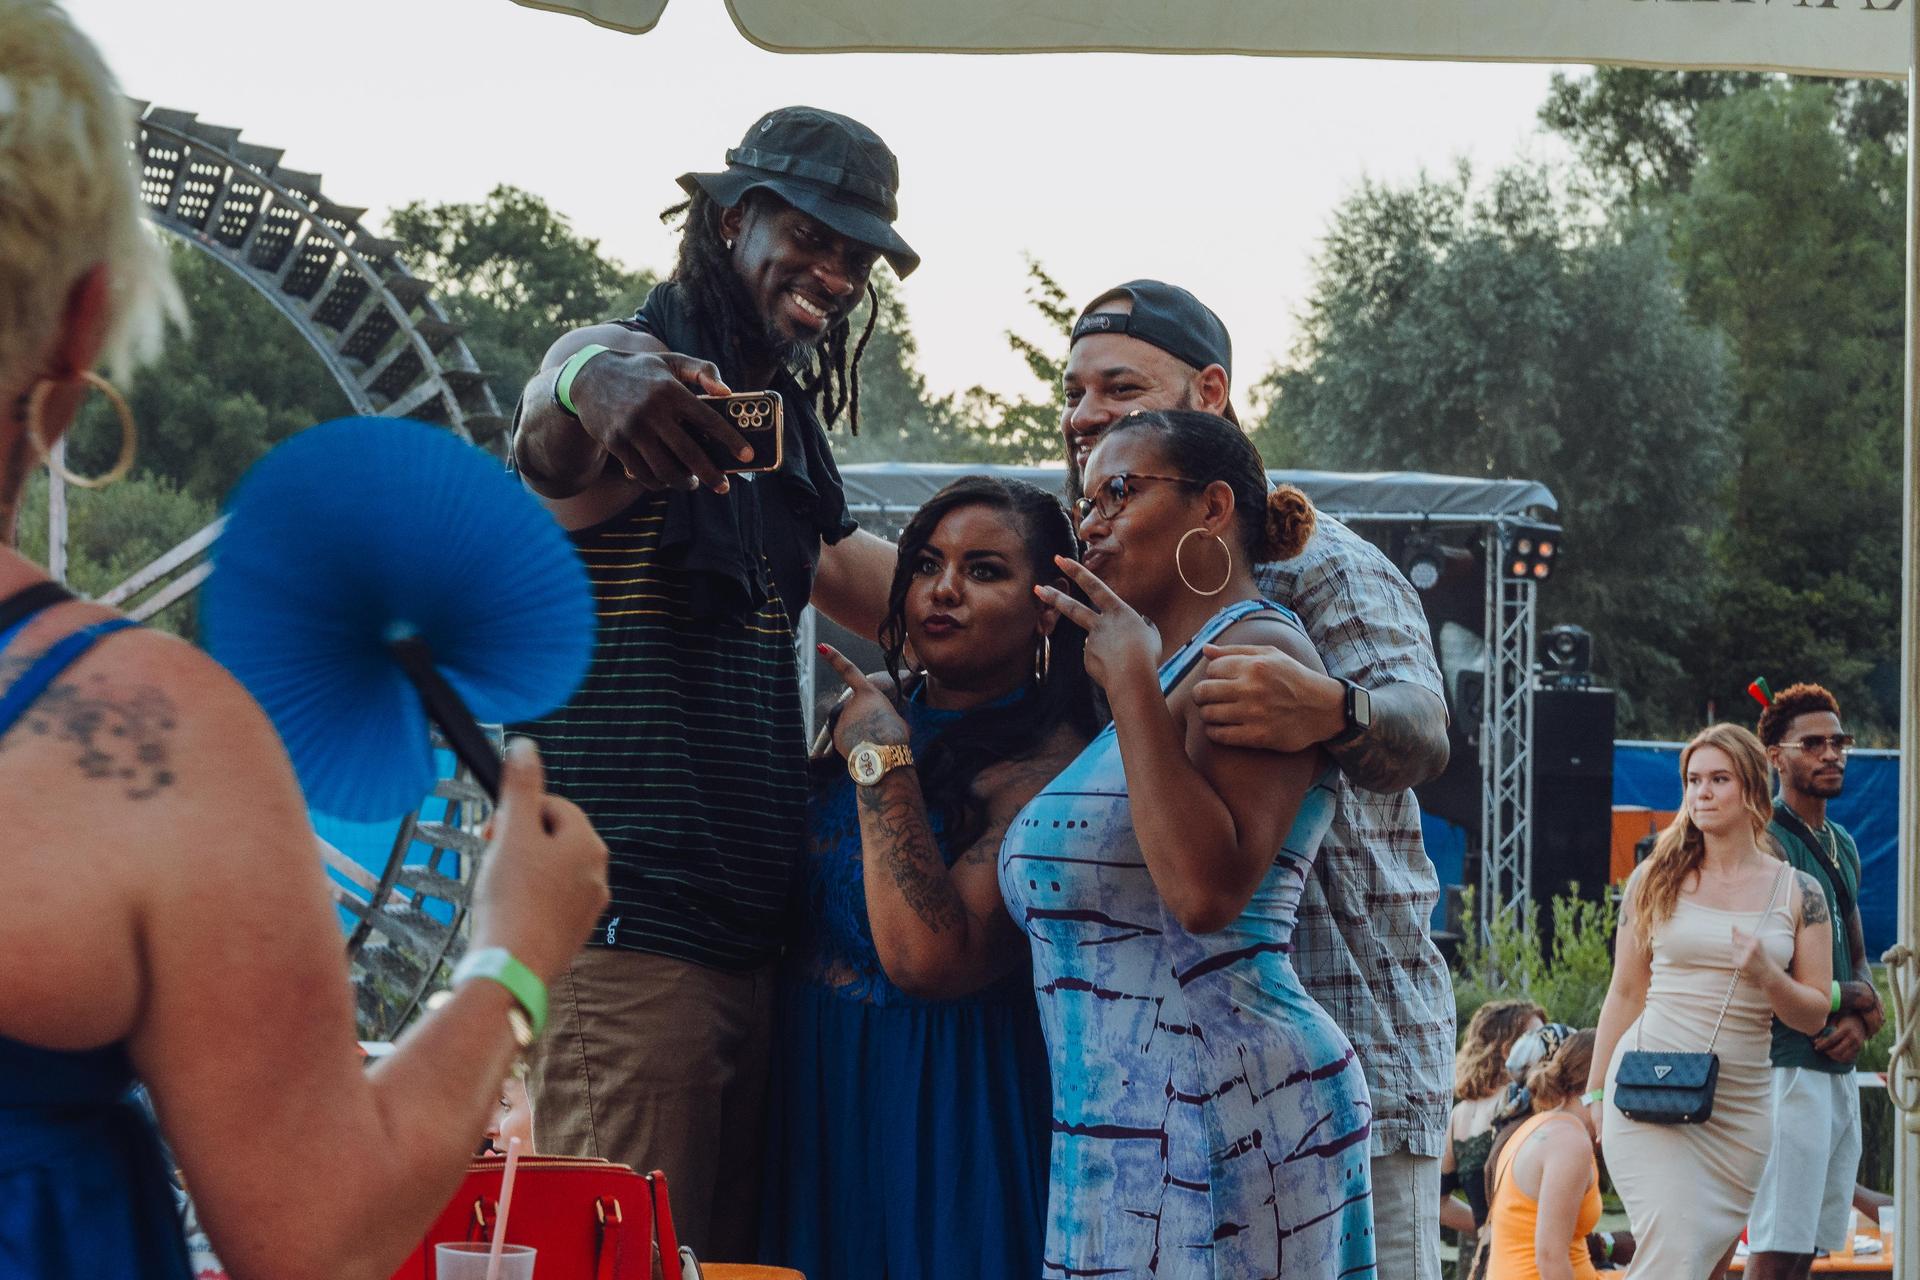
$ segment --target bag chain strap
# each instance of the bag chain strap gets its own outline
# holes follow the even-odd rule
[[[1736,968],[1731,979],[1705,1053],[1712,1053],[1717,1042],[1717,1036],[1741,976]],[[1778,898],[1780,886],[1785,878],[1785,873],[1791,870],[1791,864],[1785,864],[1776,878],[1772,894],[1766,907],[1761,914],[1761,927],[1764,927],[1765,917],[1770,914]],[[1644,1014],[1635,1024],[1635,1052],[1641,1051],[1644,1032]]]
[[[1736,967],[1719,1015],[1716,1021],[1706,1052],[1712,1053],[1722,1023],[1740,979],[1740,973]],[[1758,929],[1764,929],[1766,916],[1770,915],[1777,902],[1781,885],[1787,878],[1787,874],[1792,868],[1790,863],[1783,866],[1776,878],[1774,888],[1767,906],[1762,912]]]

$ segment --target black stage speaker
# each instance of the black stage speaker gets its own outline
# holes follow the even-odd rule
[[[1581,898],[1596,899],[1606,891],[1610,876],[1613,751],[1617,695],[1608,688],[1539,688],[1534,693],[1534,851],[1532,875],[1533,897],[1539,906],[1543,935],[1551,926],[1551,899],[1564,894],[1577,882]]]

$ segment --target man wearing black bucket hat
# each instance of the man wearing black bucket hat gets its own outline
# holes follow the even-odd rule
[[[1365,1069],[1372,1101],[1373,1189],[1379,1274],[1397,1280],[1439,1280],[1439,1159],[1450,1098],[1455,1031],[1451,978],[1427,926],[1438,892],[1436,871],[1424,851],[1417,804],[1409,789],[1439,774],[1447,761],[1446,714],[1438,669],[1418,596],[1390,560],[1340,522],[1322,513],[1303,552],[1292,560],[1256,567],[1263,595],[1296,611],[1327,668],[1325,676],[1265,646],[1208,646],[1208,670],[1193,692],[1210,740],[1292,753],[1319,743],[1343,768],[1335,815],[1305,890],[1292,946],[1302,982],[1345,1033]],[[1235,419],[1230,399],[1231,339],[1220,318],[1185,289],[1156,280],[1135,280],[1102,293],[1078,316],[1064,373],[1063,431],[1073,496],[1086,459],[1107,427],[1134,410],[1194,409]]]
[[[706,1257],[749,1259],[754,1250],[774,957],[805,826],[805,748],[793,634],[809,601],[871,636],[885,607],[847,584],[889,580],[894,549],[854,527],[824,431],[843,415],[858,423],[858,359],[867,338],[850,324],[879,258],[905,277],[919,260],[895,229],[896,158],[869,128],[829,111],[789,106],[757,120],[720,170],[682,175],[684,230],[674,271],[631,319],[577,329],[556,341],[521,398],[512,450],[516,468],[571,534],[594,583],[600,624],[593,667],[571,704],[523,730],[546,754],[550,786],[591,815],[609,846],[611,904],[594,941],[555,985],[553,1025],[533,1064],[535,1135],[543,1152],[600,1156],[669,1174],[682,1236]],[[728,476],[728,458],[745,458],[743,437],[699,394],[777,390],[786,416],[778,469]]]

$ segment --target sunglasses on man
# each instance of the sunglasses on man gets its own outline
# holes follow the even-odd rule
[[[1784,741],[1779,745],[1815,756],[1823,755],[1830,749],[1843,757],[1848,756],[1857,741],[1853,735],[1843,733],[1831,736],[1807,735],[1795,741]]]

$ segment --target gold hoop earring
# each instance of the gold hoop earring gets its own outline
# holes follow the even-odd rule
[[[1036,649],[1035,653],[1034,674],[1036,683],[1045,684],[1050,674],[1050,635],[1044,633],[1041,637],[1041,643]]]
[[[1189,590],[1202,597],[1216,596],[1226,589],[1233,576],[1233,559],[1230,545],[1216,534],[1211,534],[1202,526],[1197,526],[1183,535],[1176,546],[1175,557],[1176,571]],[[1181,555],[1187,540],[1196,534],[1205,534],[1214,538],[1222,546],[1227,558],[1226,573],[1221,583],[1212,590],[1202,590],[1194,586],[1185,573],[1181,560]]]
[[[118,458],[108,472],[96,477],[86,477],[75,474],[55,460],[41,428],[40,418],[47,398],[59,383],[52,379],[43,378],[36,382],[28,398],[24,414],[24,427],[29,440],[44,463],[66,483],[86,489],[102,489],[125,477],[133,466],[137,445],[137,426],[129,405],[120,392],[103,377],[90,371],[83,371],[76,377],[106,396],[119,419],[121,430],[121,446]]]

